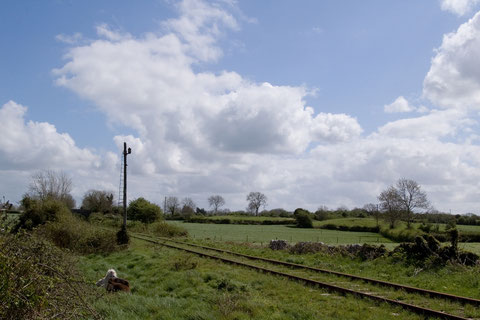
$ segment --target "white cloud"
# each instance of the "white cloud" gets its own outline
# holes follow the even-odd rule
[[[441,46],[436,50],[436,54],[432,61],[431,67],[424,80],[423,95],[437,105],[444,108],[454,108],[468,110],[480,110],[480,65],[477,60],[480,55],[480,12],[467,22],[461,25],[456,32],[450,33],[445,35]]]
[[[441,6],[442,10],[449,11],[456,14],[457,15],[461,16],[471,11],[473,7],[479,3],[480,1],[478,0],[441,0]]]
[[[454,203],[459,210],[472,208],[472,202],[455,203],[463,194],[457,190],[470,190],[465,199],[472,199],[472,184],[480,175],[476,159],[480,159],[480,149],[462,138],[476,125],[462,108],[429,112],[425,106],[414,107],[402,95],[384,108],[386,112],[425,112],[423,116],[389,122],[368,136],[362,136],[362,129],[356,119],[346,114],[317,113],[305,103],[305,97],[310,93],[307,88],[251,82],[232,70],[216,73],[195,71],[195,65],[204,62],[214,62],[222,56],[222,50],[216,43],[226,30],[239,28],[237,20],[219,5],[198,1],[184,1],[178,5],[180,18],[165,21],[165,34],[148,34],[138,37],[112,30],[103,25],[96,29],[101,39],[69,49],[65,65],[55,71],[57,83],[94,102],[109,120],[135,129],[138,136],[117,136],[114,140],[120,150],[125,140],[134,151],[128,160],[131,174],[131,197],[144,196],[154,200],[160,195],[192,196],[201,206],[207,207],[205,200],[210,194],[219,193],[224,195],[230,208],[245,207],[245,194],[253,190],[266,192],[272,206],[290,209],[301,206],[313,209],[322,204],[337,206],[341,204],[352,206],[375,201],[381,189],[401,177],[413,178],[423,185],[438,208],[448,208]],[[435,103],[441,102],[446,93],[433,94],[430,78],[434,75],[446,85],[452,85],[443,73],[445,68],[437,61],[453,63],[456,47],[441,46],[425,81],[424,95]],[[442,186],[451,184],[450,195]]]
[[[409,104],[409,103],[403,96],[399,96],[393,103],[384,106],[384,111],[387,113],[397,113],[410,112],[415,110],[415,108]]]
[[[382,136],[410,138],[415,139],[438,139],[448,137],[454,137],[465,129],[477,123],[473,120],[468,118],[465,113],[455,110],[449,110],[445,111],[433,111],[427,115],[419,117],[402,119],[388,123],[379,128],[378,131]]]
[[[100,166],[100,159],[87,149],[81,149],[76,146],[72,138],[67,133],[58,133],[53,125],[45,122],[35,122],[31,121],[25,122],[25,115],[27,108],[12,101],[9,101],[0,108],[0,119],[2,119],[2,124],[0,127],[0,163],[12,169],[17,169],[21,168],[28,169],[43,168],[47,167],[82,168],[96,167]]]
[[[76,44],[83,40],[83,36],[82,34],[77,32],[72,35],[70,35],[60,34],[55,37],[56,40],[67,44]]]
[[[2,124],[0,128],[0,181],[2,181],[0,192],[12,201],[18,201],[27,188],[33,173],[44,169],[62,170],[72,177],[74,182],[73,194],[79,200],[88,189],[97,187],[115,191],[117,173],[118,157],[110,152],[100,156],[85,148],[79,148],[68,133],[58,133],[54,125],[44,122],[26,121],[25,116],[28,108],[10,100],[0,108],[0,117]]]
[[[136,129],[142,143],[149,152],[151,163],[148,168],[159,173],[170,170],[185,172],[199,171],[199,162],[210,167],[215,161],[222,162],[239,153],[280,154],[298,154],[306,150],[311,143],[331,143],[353,139],[363,131],[355,119],[345,114],[314,114],[313,109],[305,105],[304,97],[309,93],[302,87],[277,86],[267,83],[258,84],[245,79],[237,73],[225,71],[218,74],[193,71],[193,64],[200,60],[218,59],[222,50],[216,46],[216,40],[222,33],[220,27],[236,28],[237,24],[234,18],[219,7],[196,1],[185,1],[179,5],[181,16],[177,19],[168,20],[166,24],[173,32],[160,35],[148,34],[139,38],[108,33],[107,39],[92,41],[89,45],[72,48],[67,55],[68,62],[61,68],[54,71],[58,78],[56,82],[93,101],[113,121]],[[157,151],[160,145],[163,151]]]

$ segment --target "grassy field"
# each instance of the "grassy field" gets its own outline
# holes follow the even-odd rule
[[[375,218],[341,218],[337,219],[333,219],[320,221],[314,221],[314,226],[319,227],[330,224],[341,226],[347,226],[349,227],[356,226],[375,227],[377,224]],[[480,233],[480,226],[462,225],[457,225],[456,227],[460,232],[469,233]],[[407,229],[407,223],[403,221],[399,221],[396,225],[395,229],[400,230]],[[446,224],[439,223],[437,224],[432,224],[432,230],[438,226],[439,231],[443,232],[446,228]],[[380,218],[379,223],[380,227],[385,228],[389,227],[387,223]],[[422,224],[417,222],[412,224],[412,229],[417,229]]]
[[[366,243],[390,243],[391,241],[376,233],[360,232],[347,232],[331,230],[313,229],[304,229],[283,225],[274,226],[252,225],[230,225],[187,223],[172,221],[168,223],[179,224],[188,231],[191,238],[200,239],[209,239],[223,241],[248,242],[268,244],[271,239],[279,239],[286,240],[290,242],[311,241],[320,241],[330,244]]]
[[[233,221],[238,220],[243,220],[262,221],[288,221],[292,223],[293,224],[295,224],[295,218],[277,217],[256,216],[248,216],[228,215],[224,215],[222,216],[206,216],[205,219],[218,220],[225,219],[229,219]]]
[[[314,221],[314,227],[320,227],[329,224],[352,227],[353,226],[372,227],[376,227],[376,220],[372,218],[340,218],[338,219],[332,219],[320,221]]]
[[[80,258],[79,264],[89,282],[94,283],[103,276],[108,268],[115,268],[120,276],[129,280],[132,288],[132,294],[106,294],[104,288],[97,288],[98,296],[92,303],[93,307],[107,319],[268,319],[421,319],[422,317],[388,305],[375,303],[368,300],[355,298],[349,295],[341,296],[284,279],[190,255],[176,250],[153,246],[134,241],[128,250],[107,255],[91,255]]]

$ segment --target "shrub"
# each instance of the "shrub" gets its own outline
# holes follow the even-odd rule
[[[88,297],[94,293],[91,287],[86,284],[75,269],[73,258],[57,248],[38,238],[20,231],[15,235],[8,234],[0,235],[0,297],[0,319],[51,319],[61,317],[74,319],[87,318],[101,318],[83,302],[84,297]]]
[[[396,248],[394,250],[391,255],[395,254],[397,258],[402,256],[407,265],[409,264],[426,268],[437,268],[445,265],[449,261],[469,265],[475,265],[479,258],[479,256],[473,253],[467,252],[458,252],[453,239],[452,240],[452,245],[442,247],[439,241],[429,234],[422,237],[416,237],[414,243],[402,243]]]
[[[108,213],[112,212],[113,202],[113,194],[110,192],[98,190],[89,190],[84,196],[82,203],[82,209],[91,211],[92,212]]]
[[[187,236],[188,234],[187,230],[179,226],[174,225],[161,221],[163,222],[158,222],[151,224],[149,228],[150,232],[158,236],[168,237]]]
[[[313,224],[311,216],[309,212],[300,208],[295,210],[294,215],[295,218],[297,223],[297,226],[301,228],[313,228]]]
[[[150,202],[142,197],[130,202],[127,211],[127,217],[132,220],[136,220],[145,223],[151,223],[161,218],[162,216],[162,212],[159,206]]]
[[[271,240],[269,244],[269,248],[273,250],[283,250],[287,248],[288,248],[289,245],[288,245],[287,241],[283,240]]]
[[[95,253],[106,254],[117,250],[115,231],[106,230],[97,228],[86,222],[71,215],[54,222],[49,222],[37,230],[37,233],[40,234],[51,241],[59,247],[64,248],[83,254]]]
[[[26,210],[20,215],[18,222],[13,229],[14,234],[21,229],[30,230],[49,221],[56,221],[62,218],[71,215],[71,213],[64,203],[58,200],[49,199],[45,200],[36,200],[25,196],[22,200],[22,204]]]

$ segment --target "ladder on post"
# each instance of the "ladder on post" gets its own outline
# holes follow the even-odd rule
[[[123,169],[124,164],[123,161],[124,156],[121,157],[120,170],[119,189],[117,206],[119,207],[123,207]]]

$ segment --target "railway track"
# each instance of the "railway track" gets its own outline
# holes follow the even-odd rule
[[[164,238],[141,234],[134,234],[133,237],[141,240],[198,255],[203,257],[221,261],[227,263],[241,266],[265,273],[280,276],[314,286],[324,288],[332,292],[336,292],[342,294],[350,294],[358,297],[370,299],[377,302],[382,302],[407,309],[415,313],[429,317],[433,317],[443,319],[473,319],[463,316],[463,305],[468,304],[476,307],[480,306],[480,300],[429,290],[368,278],[322,269],[277,260],[243,254],[221,249]],[[391,289],[395,289],[396,292],[404,292],[409,294],[425,296],[436,299],[441,299],[447,303],[454,303],[455,314],[453,314],[427,307],[414,304],[389,297],[392,295]],[[362,282],[370,285],[370,287],[358,289],[349,288],[350,285],[344,283],[338,284],[339,281],[330,279],[316,279],[315,274],[320,274],[344,278],[350,281]],[[299,270],[303,274],[294,274],[280,270],[276,270],[265,266],[265,264],[270,265],[280,266],[284,268]],[[390,289],[379,294],[374,288],[379,286]],[[264,265],[252,264],[238,259],[238,258],[252,260],[258,262]],[[236,257],[237,259],[226,258],[225,255]],[[215,251],[215,255],[207,252]],[[408,300],[408,297],[402,299]]]

